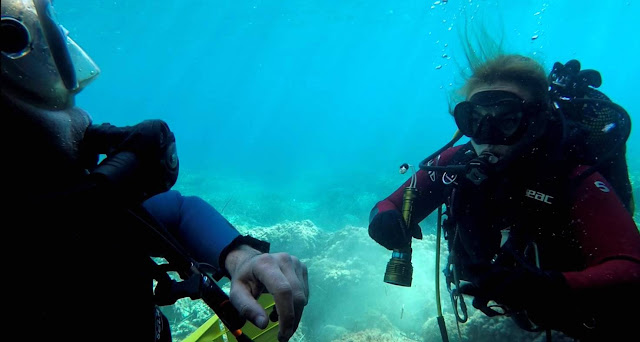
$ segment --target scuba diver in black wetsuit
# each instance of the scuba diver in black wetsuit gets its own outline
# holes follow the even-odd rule
[[[420,170],[397,190],[374,206],[370,216],[369,234],[378,243],[394,252],[384,281],[410,287],[411,237],[421,238],[419,222],[442,205],[446,205],[443,226],[450,254],[445,274],[452,298],[459,322],[467,320],[463,295],[474,296],[473,306],[489,316],[508,314],[521,328],[532,331],[557,330],[582,341],[622,341],[635,334],[637,317],[627,311],[640,305],[640,234],[632,217],[633,204],[624,155],[624,144],[629,133],[629,119],[624,109],[603,98],[603,94],[585,84],[594,74],[588,71],[581,72],[578,61],[555,65],[550,82],[542,66],[529,57],[501,54],[472,65],[472,75],[462,89],[466,99],[456,105],[453,114],[460,132],[472,139],[466,144],[454,146],[461,133],[449,144],[421,163]],[[585,163],[588,152],[596,149],[614,151],[606,158]],[[566,85],[559,74],[573,78],[572,87],[558,89]],[[582,124],[568,117],[577,113],[584,116]],[[407,211],[407,192],[411,194],[411,205]],[[610,121],[599,121],[600,116],[610,115]],[[588,111],[598,114],[589,117]]]
[[[230,277],[231,281],[230,301],[233,307],[225,306],[221,318],[226,324],[224,312],[232,312],[238,320],[248,320],[263,329],[268,323],[265,311],[255,299],[264,291],[273,294],[279,318],[279,341],[288,341],[297,328],[308,297],[307,268],[297,258],[286,253],[268,254],[269,243],[242,235],[212,207],[201,199],[170,190],[178,177],[178,160],[173,133],[162,120],[148,120],[133,126],[117,127],[109,124],[95,125],[87,113],[75,105],[74,96],[97,76],[100,70],[57,21],[50,0],[3,0],[2,5],[2,101],[5,193],[4,286],[11,330],[23,340],[58,339],[70,341],[167,341],[171,339],[168,323],[158,309],[158,305],[169,304],[181,297],[202,298],[208,304],[226,305],[227,296],[211,283],[210,278]],[[160,266],[152,262],[151,256],[161,256],[179,263],[178,272],[198,280],[193,287],[170,281]],[[100,153],[108,156],[98,163]]]

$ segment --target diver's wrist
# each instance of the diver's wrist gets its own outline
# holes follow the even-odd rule
[[[244,264],[249,260],[254,257],[263,253],[250,246],[244,244],[238,246],[234,249],[228,253],[225,262],[225,268],[230,278],[233,278],[240,266]]]
[[[236,237],[225,250],[222,256],[221,264],[224,268],[224,275],[232,278],[235,272],[238,268],[241,265],[246,261],[259,254],[268,253],[270,249],[270,245],[268,242],[257,239],[248,235]]]

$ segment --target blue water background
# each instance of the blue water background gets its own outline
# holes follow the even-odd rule
[[[87,110],[95,121],[126,125],[155,117],[167,121],[176,134],[182,169],[178,188],[204,197],[242,223],[242,215],[263,211],[251,224],[268,225],[283,219],[311,219],[324,229],[335,230],[347,224],[366,226],[369,208],[379,199],[400,185],[406,178],[398,174],[398,166],[405,162],[415,164],[448,141],[456,128],[448,112],[448,94],[459,82],[460,69],[465,66],[458,33],[465,21],[483,21],[495,35],[504,35],[506,50],[541,57],[548,71],[555,61],[581,60],[583,67],[600,70],[604,81],[600,89],[629,111],[634,122],[638,122],[638,89],[640,45],[637,38],[639,1],[456,1],[436,4],[432,1],[301,1],[203,1],[125,1],[57,0],[54,4],[61,22],[103,70],[99,78],[78,96],[78,105]],[[632,175],[640,168],[638,135],[634,130],[628,143],[628,159]]]

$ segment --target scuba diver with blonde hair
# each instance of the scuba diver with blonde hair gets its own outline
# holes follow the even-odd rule
[[[630,119],[626,112],[596,89],[602,81],[596,70],[581,70],[577,60],[556,64],[548,75],[540,63],[526,56],[500,53],[480,58],[467,49],[472,74],[461,89],[464,99],[455,105],[453,116],[459,130],[452,141],[420,163],[420,170],[389,196],[375,204],[370,216],[369,233],[372,239],[394,252],[387,269],[397,273],[384,281],[410,287],[411,237],[422,238],[418,223],[435,210],[446,208],[439,219],[449,250],[448,265],[444,271],[458,323],[468,320],[464,295],[473,296],[473,306],[489,316],[508,315],[522,328],[531,331],[546,331],[549,340],[553,329],[581,341],[616,341],[636,334],[637,315],[627,313],[639,306],[640,264],[640,234],[632,217],[633,201],[626,164],[624,144],[630,132]],[[462,135],[470,137],[469,143],[453,146]]]
[[[242,235],[218,212],[201,198],[183,195],[171,188],[177,180],[179,165],[174,134],[163,120],[147,120],[132,126],[120,127],[109,124],[93,124],[90,115],[75,105],[75,96],[99,74],[100,70],[92,60],[69,36],[56,19],[50,0],[2,0],[1,97],[5,132],[2,136],[5,160],[5,233],[4,286],[9,315],[7,335],[19,335],[15,340],[61,339],[67,341],[171,341],[170,322],[159,309],[181,298],[202,299],[216,314],[238,341],[252,341],[242,330],[247,320],[262,329],[268,326],[270,318],[279,322],[278,342],[288,341],[298,327],[309,294],[306,266],[289,253],[269,253],[269,243]],[[277,311],[269,317],[256,298],[266,292],[272,294]],[[230,278],[231,288],[228,296],[214,282],[224,277]],[[167,263],[155,262],[161,256]],[[180,277],[170,279],[169,272]]]

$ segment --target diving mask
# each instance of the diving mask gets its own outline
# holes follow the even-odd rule
[[[55,110],[71,107],[74,103],[74,96],[99,74],[100,70],[90,57],[68,36],[68,31],[58,23],[50,0],[2,0],[2,13],[1,21],[2,35],[1,52],[3,93],[5,89],[11,92],[13,96],[23,98],[39,106]]]
[[[459,103],[454,110],[454,117],[459,130],[465,135],[473,139],[477,144],[508,145],[513,145],[519,141],[527,130],[529,118],[527,114],[532,111],[532,104],[527,102],[512,92],[500,90],[490,90],[476,93],[469,100]]]

